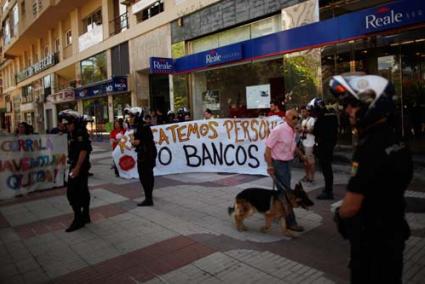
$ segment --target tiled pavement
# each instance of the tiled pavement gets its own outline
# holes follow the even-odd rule
[[[62,188],[33,194],[0,204],[0,283],[143,283],[347,283],[348,271],[346,267],[348,258],[348,245],[337,234],[331,219],[331,202],[319,202],[309,211],[300,209],[296,211],[298,222],[307,228],[305,232],[292,239],[282,235],[276,223],[270,233],[264,234],[259,231],[264,219],[259,214],[246,221],[249,231],[241,233],[236,231],[226,209],[231,205],[234,197],[241,189],[254,186],[271,188],[271,178],[245,175],[201,174],[172,175],[156,178],[155,206],[151,208],[140,208],[135,205],[143,196],[138,182],[113,178],[108,153],[101,147],[95,147],[93,171],[95,175],[90,180],[92,199],[92,223],[80,230],[72,233],[63,232],[73,217]],[[425,209],[425,192],[408,192],[407,196],[414,210],[408,213],[408,219],[413,231],[412,237],[408,240],[405,255],[405,283],[425,283]],[[338,198],[342,197],[347,179],[348,167],[341,165],[335,165],[336,193]],[[323,184],[319,173],[315,186],[304,187],[314,197]],[[294,183],[302,177],[302,171],[294,167],[293,176]]]

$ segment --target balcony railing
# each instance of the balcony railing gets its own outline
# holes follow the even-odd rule
[[[110,36],[115,35],[129,28],[128,13],[129,12],[126,12],[115,18],[109,22],[110,32]]]

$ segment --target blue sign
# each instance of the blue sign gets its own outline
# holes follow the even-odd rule
[[[211,50],[201,53],[204,57],[204,62],[207,66],[220,64],[227,63],[235,61],[242,59],[242,47],[239,43],[235,45],[231,45]]]
[[[124,92],[128,90],[127,77],[125,76],[114,76],[113,78],[105,81],[99,82],[95,84],[89,86],[77,88],[75,90],[75,94],[76,98],[80,98],[80,99],[84,98],[104,95],[109,93],[120,92]]]
[[[253,60],[257,58],[278,55],[311,48],[318,47],[332,43],[341,42],[363,37],[373,33],[381,32],[406,26],[421,24],[425,23],[425,0],[406,0],[386,4],[381,6],[362,10],[326,20],[257,38],[230,45],[213,50],[194,54],[179,58],[175,60],[175,72],[187,72],[207,68],[213,64],[227,63],[233,60],[217,62],[214,54],[223,55],[220,50],[241,50],[240,57],[236,56],[234,60]],[[211,63],[206,61],[206,55],[212,53]]]
[[[172,58],[150,57],[150,73],[170,74],[173,73],[174,69],[174,62]]]

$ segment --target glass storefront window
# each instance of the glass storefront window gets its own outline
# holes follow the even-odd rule
[[[320,49],[313,49],[305,51],[288,54],[284,56],[284,71],[285,103],[288,108],[298,107],[305,104],[315,97],[322,97],[321,88],[321,64]]]
[[[108,103],[108,97],[99,97],[99,98],[83,100],[83,114],[86,114],[93,118],[94,122],[88,125],[89,130],[99,132],[105,132],[105,124],[109,122]]]
[[[95,82],[101,81],[107,79],[107,68],[106,53],[104,52],[98,54],[94,56],[81,61],[81,70],[82,84],[84,85]]]
[[[182,75],[173,75],[173,83],[174,105],[174,109],[177,110],[180,108],[186,107],[190,109],[191,109],[191,105],[189,103],[189,90],[188,85],[189,79],[189,75],[185,74],[180,74]]]
[[[124,108],[131,106],[131,95],[129,94],[123,94],[121,95],[117,95],[113,96],[113,109],[114,119],[120,118],[124,118]]]
[[[282,101],[284,98],[285,91],[283,75],[283,60],[281,58],[272,60],[239,65],[194,73],[193,103],[194,115],[195,120],[201,118],[205,108],[210,108],[217,117],[255,117],[259,115],[265,115],[268,111],[268,106],[265,107],[264,102],[273,100]],[[253,90],[259,90],[258,96],[253,96]],[[251,100],[249,103],[249,109],[247,100]],[[257,101],[257,107],[254,106]]]
[[[183,41],[180,42],[172,44],[171,50],[172,56],[174,59],[182,57],[186,55],[185,44],[185,42]]]

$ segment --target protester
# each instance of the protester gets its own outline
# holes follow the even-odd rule
[[[145,194],[145,200],[137,205],[139,206],[153,206],[153,199],[152,195],[154,186],[154,178],[153,169],[156,164],[157,151],[150,126],[144,124],[143,117],[143,110],[138,107],[134,107],[129,110],[130,121],[135,126],[134,139],[131,144],[136,148],[137,156],[137,164],[139,177]]]
[[[341,206],[335,211],[335,219],[338,223],[338,228],[341,234],[350,241],[351,249],[351,283],[402,283],[403,261],[403,253],[406,241],[411,233],[405,218],[405,206],[404,193],[412,179],[413,171],[411,154],[406,146],[397,135],[391,118],[395,112],[395,107],[393,99],[394,89],[391,83],[383,77],[371,75],[354,75],[334,76],[330,81],[331,92],[339,99],[349,117],[350,123],[357,130],[359,142],[354,152],[352,166],[352,176],[347,186],[347,190]]]
[[[292,109],[286,112],[285,118],[285,122],[284,122],[273,129],[265,142],[266,143],[265,160],[268,166],[267,172],[275,179],[278,192],[284,204],[287,204],[286,193],[291,190],[291,179],[290,164],[293,159],[295,154],[299,156],[304,161],[306,161],[306,157],[302,153],[296,146],[296,134],[295,127],[299,118],[296,110]],[[293,211],[291,206],[287,206],[291,212],[286,216],[286,223],[289,230],[300,232],[304,230],[304,227],[298,225]]]
[[[203,116],[204,116],[204,120],[205,118],[206,120],[214,118],[214,116],[212,112],[208,107],[207,109],[205,109]]]
[[[161,125],[167,123],[167,118],[160,109],[156,109],[156,115],[157,121],[157,125]]]
[[[61,122],[59,121],[57,125],[57,127],[51,129],[50,134],[60,134],[60,135],[65,133],[67,132],[66,129],[65,125]]]
[[[314,126],[313,133],[312,133],[315,137],[315,154],[318,159],[325,182],[325,187],[321,194],[317,195],[317,199],[322,200],[331,200],[334,198],[333,191],[333,172],[332,165],[334,149],[337,141],[338,121],[336,113],[326,109],[324,101],[320,98],[314,98],[307,104],[307,108],[316,119]]]
[[[304,153],[308,162],[309,163],[304,163],[305,176],[303,179],[304,182],[310,183],[314,181],[315,169],[315,157],[313,151],[315,143],[315,138],[313,134],[314,126],[315,122],[315,118],[310,115],[310,113],[304,105],[301,109],[301,115],[302,117],[300,133],[301,137],[300,138]]]
[[[279,103],[276,101],[272,101],[270,104],[270,110],[267,115],[267,116],[271,116],[276,115],[280,117],[285,117],[285,112],[281,110]]]
[[[74,219],[70,226],[66,230],[66,232],[71,232],[80,229],[86,224],[91,222],[89,213],[90,197],[88,186],[88,175],[90,167],[90,154],[92,150],[91,143],[82,115],[75,111],[71,110],[64,110],[59,113],[59,117],[66,126],[69,138],[68,145],[68,159],[70,166],[67,188],[67,198],[74,212]]]
[[[17,136],[22,135],[28,135],[29,133],[28,128],[28,124],[25,122],[20,122],[18,125],[17,129],[16,129],[15,133]]]
[[[152,123],[152,119],[151,115],[148,114],[144,116],[144,123],[149,126],[150,126],[154,125]]]
[[[113,152],[123,135],[125,134],[126,130],[123,125],[124,123],[123,119],[120,118],[120,119],[114,121],[114,129],[111,131],[110,136],[110,140]],[[113,167],[115,174],[116,177],[119,177],[119,174],[118,169],[116,165],[113,160]]]

